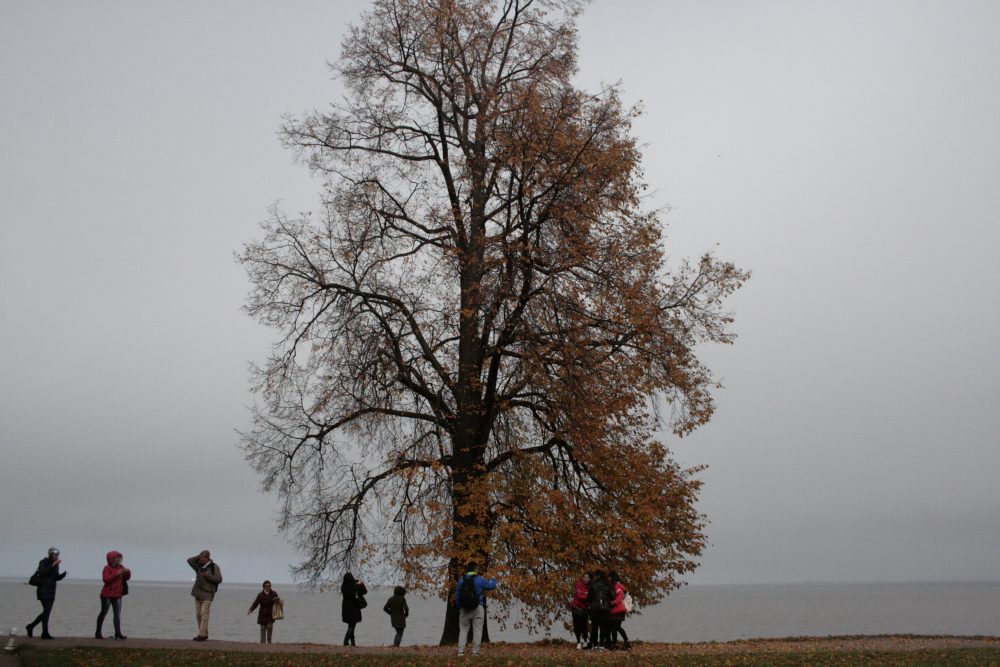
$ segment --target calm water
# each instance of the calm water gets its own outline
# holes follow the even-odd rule
[[[815,635],[914,633],[919,634],[1000,635],[1000,582],[979,583],[724,585],[692,585],[674,592],[666,601],[626,620],[629,638],[650,641],[722,641],[745,638]],[[157,638],[192,638],[196,633],[190,584],[132,582],[123,606],[123,630],[128,636]],[[286,602],[286,620],[276,622],[274,641],[298,643],[340,643],[346,627],[340,620],[340,597],[338,592],[307,593],[287,584],[274,587]],[[97,582],[66,580],[59,585],[50,631],[57,636],[91,636],[94,630],[100,586]],[[213,606],[210,629],[212,638],[240,641],[257,641],[256,612],[250,617],[245,613],[260,588],[255,584],[223,584]],[[0,629],[19,628],[19,632],[40,610],[33,588],[19,581],[0,580]],[[408,595],[411,612],[403,644],[437,644],[441,632],[442,602]],[[390,594],[388,589],[375,589],[368,595],[369,605],[356,632],[358,644],[375,645],[391,643],[393,632],[381,607]],[[497,641],[530,641],[540,638],[509,628],[504,632],[491,624],[491,637]],[[570,639],[570,633],[560,626],[551,628],[551,637]],[[106,637],[113,632],[109,613],[104,630]]]

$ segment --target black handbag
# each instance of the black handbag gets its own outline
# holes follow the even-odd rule
[[[357,604],[359,609],[363,609],[363,608],[367,607],[367,601],[363,595],[359,594],[357,598]]]

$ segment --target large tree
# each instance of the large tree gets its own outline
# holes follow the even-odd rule
[[[379,0],[348,34],[333,70],[348,89],[344,102],[284,123],[283,141],[325,179],[321,213],[290,216],[275,208],[261,241],[248,244],[240,257],[253,283],[247,310],[281,333],[267,362],[255,371],[258,405],[254,428],[243,436],[248,459],[283,501],[280,526],[305,556],[296,574],[313,585],[334,579],[347,568],[368,573],[401,571],[410,586],[446,593],[465,560],[475,559],[504,580],[491,611],[504,620],[512,602],[523,603],[528,626],[546,623],[562,610],[570,581],[585,567],[597,564],[619,570],[642,605],[660,600],[694,564],[704,545],[694,471],[681,469],[655,435],[665,421],[680,436],[710,419],[715,381],[694,354],[699,342],[732,342],[722,302],[748,275],[711,255],[667,270],[660,219],[644,207],[640,153],[630,125],[637,112],[624,107],[614,87],[592,93],[575,88],[577,18],[582,0]],[[456,613],[448,607],[442,643],[457,639]]]

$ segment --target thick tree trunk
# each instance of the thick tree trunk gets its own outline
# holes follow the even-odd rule
[[[446,607],[443,632],[440,641],[440,646],[457,645],[459,633],[459,611],[449,598]]]

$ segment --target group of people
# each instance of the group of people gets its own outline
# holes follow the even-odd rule
[[[121,600],[128,592],[128,582],[131,577],[131,571],[122,565],[123,554],[113,550],[106,554],[107,563],[102,572],[103,586],[100,593],[101,608],[96,621],[95,638],[102,639],[103,624],[109,609],[113,610],[114,639],[119,640],[127,639],[121,630]],[[42,625],[42,639],[54,639],[49,630],[49,621],[56,595],[57,582],[65,578],[67,573],[60,570],[61,558],[59,549],[52,547],[41,561],[29,582],[36,587],[36,596],[42,606],[42,611],[34,620],[26,625],[27,636],[32,638],[35,627]]]
[[[627,613],[631,611],[626,604],[627,589],[621,581],[619,574],[614,571],[607,573],[600,568],[591,573],[585,573],[575,582],[570,605],[573,617],[573,625],[577,649],[604,650],[613,650],[618,648],[617,641],[619,634],[623,641],[621,648],[625,650],[631,649],[627,634],[622,626]]]
[[[631,648],[622,624],[628,610],[626,603],[627,590],[616,573],[599,570],[584,574],[574,585],[570,606],[578,648],[601,650],[616,648],[618,634],[622,637],[624,650]],[[486,592],[498,588],[497,580],[481,576],[475,562],[469,562],[464,573],[456,582],[451,602],[457,609],[459,617],[458,656],[464,656],[471,629],[473,656],[479,653],[485,620]],[[121,601],[128,591],[131,570],[122,564],[123,554],[113,550],[107,553],[107,563],[102,572],[101,606],[96,622],[95,638],[103,639],[103,624],[109,609],[113,612],[114,637],[117,641],[127,639],[121,629]],[[211,606],[222,580],[221,570],[207,549],[186,560],[195,574],[191,593],[195,603],[195,615],[198,631],[193,641],[207,641]],[[60,571],[61,560],[60,551],[54,546],[40,562],[29,583],[37,587],[36,595],[42,606],[41,614],[26,626],[27,636],[32,637],[35,628],[41,624],[43,639],[52,639],[49,629],[49,620],[55,598],[57,582],[66,577],[66,571]],[[345,646],[356,646],[355,627],[361,621],[368,591],[364,583],[347,571],[341,584],[342,620],[348,627],[343,642]],[[248,616],[256,610],[261,643],[272,643],[274,621],[283,617],[283,601],[273,589],[270,581],[265,580],[259,593],[247,611]],[[395,632],[393,646],[400,647],[409,611],[403,586],[397,586],[383,607]]]
[[[131,578],[131,570],[122,565],[123,555],[114,550],[107,553],[107,563],[102,572],[103,586],[100,593],[101,608],[96,621],[95,639],[103,639],[103,624],[109,609],[113,611],[114,639],[127,640],[121,629],[122,598],[128,594],[128,582]],[[191,591],[194,602],[198,633],[193,639],[199,641],[208,641],[211,606],[223,578],[220,566],[212,559],[209,549],[187,559],[195,575]],[[49,622],[56,595],[57,582],[65,578],[68,573],[60,570],[62,561],[59,548],[51,547],[28,582],[36,587],[36,596],[42,607],[41,613],[26,626],[27,637],[33,637],[35,628],[41,625],[43,639],[54,639],[49,630]],[[260,591],[247,611],[248,616],[257,610],[257,623],[260,628],[260,643],[272,643],[274,621],[283,617],[283,601],[273,589],[271,581],[265,580]],[[361,620],[361,609],[367,605],[364,596],[368,593],[364,583],[356,580],[351,573],[346,573],[341,588],[343,598],[342,617],[348,628],[343,645],[355,645],[354,629]],[[394,646],[400,645],[409,610],[405,597],[405,588],[398,586],[384,607],[395,630]]]
[[[113,549],[106,554],[107,565],[103,567],[102,576],[103,586],[100,592],[100,611],[96,620],[95,639],[103,639],[103,625],[109,609],[113,611],[114,640],[127,640],[121,629],[121,616],[122,600],[129,592],[128,583],[131,578],[131,570],[122,564],[123,554]],[[60,549],[51,547],[29,580],[30,584],[36,587],[36,596],[42,607],[41,613],[25,627],[27,636],[32,637],[37,626],[41,625],[42,630],[41,639],[54,639],[49,630],[49,620],[56,596],[57,583],[67,576],[67,572],[59,570],[62,563]],[[196,615],[199,631],[195,641],[205,641],[208,637],[208,622],[211,603],[222,579],[221,571],[211,558],[209,551],[205,550],[190,558],[186,561],[197,572],[191,593],[195,600]],[[269,590],[270,582],[265,582],[265,588]],[[262,626],[262,642],[264,639],[264,630]]]
[[[469,642],[470,628],[472,637],[472,655],[478,655],[481,645],[485,616],[485,591],[497,589],[497,579],[488,579],[478,573],[476,562],[469,562],[466,567],[466,572],[457,580],[451,602],[458,609],[459,619],[458,655],[463,656]],[[341,586],[342,601],[342,620],[348,627],[343,642],[345,646],[355,646],[355,626],[362,621],[362,609],[368,605],[364,597],[368,591],[365,585],[348,572],[344,576]],[[384,604],[383,611],[390,615],[391,624],[395,632],[392,646],[400,646],[409,611],[405,597],[406,591],[402,586],[395,586],[393,596]]]

